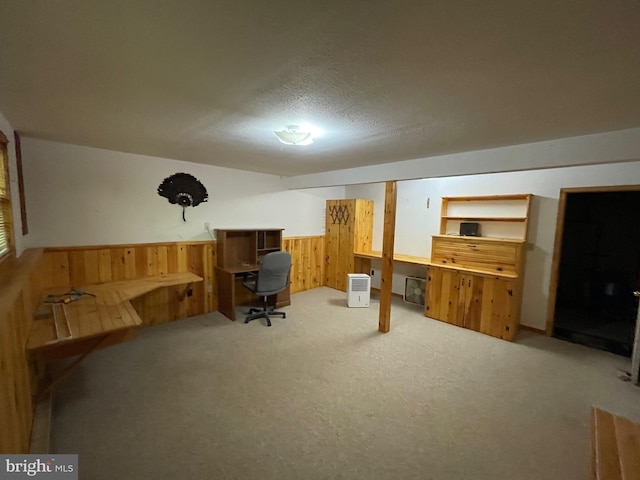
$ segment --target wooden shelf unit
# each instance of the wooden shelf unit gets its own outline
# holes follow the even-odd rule
[[[513,194],[509,195],[446,197],[442,198],[440,229],[440,235],[459,235],[460,223],[465,222],[477,222],[480,226],[480,235],[484,237],[507,238],[526,240],[528,231],[528,222],[530,207],[531,194]]]
[[[427,270],[427,296],[425,304],[425,316],[507,340],[512,340],[519,326],[519,322],[527,231],[530,208],[531,194],[448,197],[442,199],[440,234],[432,236],[432,247],[431,260]],[[480,236],[459,236],[459,226],[462,221],[480,223]]]
[[[282,242],[282,233],[283,229],[262,229],[258,230],[238,229],[216,229],[217,267],[222,268],[231,269],[237,267],[256,265],[263,256],[270,252],[281,250]]]

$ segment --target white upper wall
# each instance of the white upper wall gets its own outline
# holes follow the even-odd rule
[[[397,183],[397,202],[394,250],[398,253],[426,257],[431,257],[431,236],[439,232],[441,197],[530,193],[534,195],[531,207],[524,283],[523,306],[520,323],[539,329],[544,329],[547,309],[560,189],[565,188],[595,186],[612,186],[640,184],[640,161],[611,164],[560,168],[540,170],[402,181]],[[364,198],[374,200],[374,218],[373,249],[381,250],[382,244],[384,201],[384,183],[348,186],[346,192],[347,198]],[[414,270],[407,274],[407,268],[396,264],[393,282],[393,292],[400,294],[404,291],[404,275],[415,275],[424,276],[424,269]],[[373,276],[372,285],[377,286],[379,282],[379,274]],[[427,198],[431,206],[427,210]]]
[[[25,237],[22,236],[22,224],[20,208],[20,202],[18,176],[17,169],[15,145],[14,138],[14,129],[0,112],[0,129],[5,135],[9,142],[7,149],[9,158],[10,191],[12,202],[12,211],[14,226],[14,232],[16,255],[19,256],[24,250]]]
[[[289,188],[304,188],[371,183],[392,180],[403,180],[528,170],[559,167],[632,161],[640,160],[640,128],[626,130],[491,149],[467,152],[365,167],[340,170],[323,173],[291,177],[287,180]]]
[[[200,240],[212,239],[203,226],[208,221],[211,228],[250,228],[273,227],[284,228],[285,237],[324,234],[325,199],[344,198],[344,186],[301,191],[288,190],[283,179],[275,176],[172,160],[71,145],[30,138],[22,138],[23,165],[30,232],[25,247],[95,245]],[[186,209],[186,223],[182,219],[182,208],[158,195],[157,189],[164,179],[178,172],[189,173],[201,181],[208,191],[208,201]]]

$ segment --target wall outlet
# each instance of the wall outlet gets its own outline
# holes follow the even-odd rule
[[[210,229],[210,223],[205,221],[204,226],[205,231],[209,231]]]

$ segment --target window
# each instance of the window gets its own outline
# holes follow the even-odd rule
[[[6,136],[0,131],[0,257],[4,256],[13,248],[13,238],[12,219],[9,176],[8,169],[9,160],[7,146],[8,142]]]

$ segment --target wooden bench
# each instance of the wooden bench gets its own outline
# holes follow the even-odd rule
[[[593,480],[640,480],[640,424],[635,423],[630,420],[594,407],[592,411],[592,466]]]
[[[183,300],[194,282],[202,281],[202,278],[192,273],[183,273],[165,274],[129,280],[79,287],[75,290],[87,293],[79,298],[68,303],[45,304],[44,299],[33,321],[27,344],[27,348],[31,359],[37,363],[42,363],[80,355],[74,362],[66,367],[64,371],[40,390],[41,395],[48,393],[54,385],[68,374],[91,353],[98,349],[133,339],[142,320],[131,304],[130,300],[162,287],[186,284],[184,292],[179,295],[179,300]],[[59,289],[44,293],[58,295],[64,295],[69,289]]]

